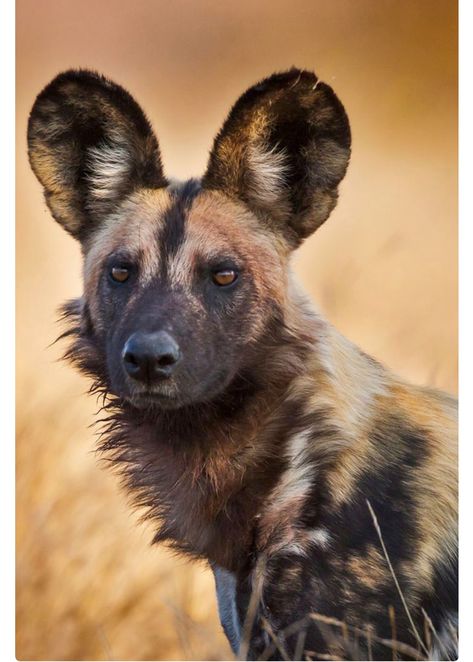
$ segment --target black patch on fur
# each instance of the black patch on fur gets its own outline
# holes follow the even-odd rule
[[[366,467],[356,484],[355,491],[349,502],[334,510],[328,491],[320,477],[314,484],[307,506],[300,522],[307,528],[323,526],[331,529],[335,532],[340,548],[352,552],[363,553],[368,545],[377,544],[378,538],[366,502],[368,498],[380,523],[386,523],[385,541],[392,559],[402,561],[413,554],[412,545],[416,539],[415,502],[416,496],[412,481],[415,474],[425,462],[428,454],[428,445],[425,431],[411,429],[402,419],[394,417],[390,420],[381,422],[373,428],[370,434],[374,443],[379,450],[380,466]],[[354,522],[358,523],[355,528],[350,525]],[[403,535],[399,537],[399,530]]]
[[[160,276],[165,279],[167,272],[168,259],[174,256],[183,242],[185,237],[186,223],[187,214],[193,202],[201,190],[200,180],[195,179],[191,179],[183,183],[175,184],[171,185],[168,189],[173,197],[173,202],[169,209],[167,210],[163,220],[163,226],[159,232],[159,246],[158,250],[161,257],[161,272]]]

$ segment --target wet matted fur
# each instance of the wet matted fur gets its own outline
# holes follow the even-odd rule
[[[90,71],[69,71],[56,77],[38,96],[30,116],[28,138],[30,162],[45,191],[46,201],[55,219],[81,243],[84,260],[84,296],[65,305],[64,316],[72,342],[66,356],[93,379],[93,389],[104,394],[104,431],[99,447],[119,473],[137,505],[144,506],[156,526],[155,541],[163,541],[179,552],[209,562],[215,574],[222,624],[235,652],[250,659],[306,658],[385,659],[407,659],[454,655],[457,581],[456,401],[447,394],[406,384],[344,338],[314,310],[294,282],[290,269],[290,253],[325,221],[334,207],[350,154],[350,129],[345,110],[331,88],[309,72],[295,69],[266,78],[246,91],[232,108],[213,145],[206,173],[200,181],[170,182],[164,174],[157,140],[141,108],[122,87]],[[165,379],[138,381],[124,368],[124,346],[133,335],[163,333],[179,348],[179,363]],[[233,274],[234,280],[221,286],[214,275]],[[126,276],[121,283],[112,277],[116,269]]]

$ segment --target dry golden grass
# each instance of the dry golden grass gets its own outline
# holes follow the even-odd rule
[[[58,403],[32,399],[18,421],[17,532],[17,572],[18,654],[23,658],[46,659],[135,659],[138,650],[140,659],[155,659],[157,651],[163,659],[220,659],[228,657],[228,648],[216,622],[212,577],[209,572],[176,559],[163,549],[150,549],[150,531],[138,526],[125,501],[118,493],[116,481],[98,466],[91,449],[92,433],[87,427],[92,418],[91,406],[85,407],[75,384],[62,383],[62,411],[58,411]]]
[[[129,87],[147,111],[158,132],[168,173],[181,178],[202,172],[212,137],[236,96],[259,77],[294,64],[312,68],[333,85],[347,107],[353,129],[353,157],[338,208],[326,225],[304,245],[294,263],[297,273],[323,312],[341,331],[406,378],[456,392],[457,369],[456,267],[456,64],[455,3],[450,0],[283,0],[230,3],[151,0],[67,3],[56,0],[18,0],[17,145],[17,427],[17,655],[19,659],[228,659],[230,652],[218,625],[212,579],[205,569],[171,557],[164,548],[149,548],[150,531],[138,524],[114,478],[99,467],[93,452],[93,400],[84,396],[87,382],[57,361],[61,348],[47,348],[59,331],[54,323],[58,304],[80,293],[80,255],[78,247],[52,221],[27,163],[25,133],[27,114],[37,91],[59,71],[73,65],[97,68]]]

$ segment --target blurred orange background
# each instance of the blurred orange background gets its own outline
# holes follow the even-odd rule
[[[61,347],[48,347],[58,333],[56,310],[61,301],[81,294],[79,247],[52,221],[26,157],[26,117],[38,91],[60,71],[72,67],[95,68],[125,86],[143,106],[157,131],[168,176],[182,178],[202,174],[212,140],[235,98],[259,78],[294,65],[312,69],[336,90],[347,110],[353,130],[353,155],[338,206],[329,221],[302,247],[295,260],[296,272],[322,312],[346,335],[407,379],[457,392],[457,9],[454,0],[246,0],[233,3],[210,0],[111,0],[71,2],[60,0],[17,0],[17,658],[46,660],[161,659],[228,659],[232,656],[218,625],[212,578],[205,568],[173,557],[164,548],[150,548],[151,531],[137,521],[114,477],[101,469],[93,452],[94,432],[89,428],[97,403],[83,395],[88,383],[59,361]]]

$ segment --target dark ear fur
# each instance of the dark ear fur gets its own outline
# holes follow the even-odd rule
[[[159,147],[148,121],[140,107],[126,90],[96,73],[82,70],[71,70],[57,76],[38,96],[31,112],[28,127],[29,162],[44,188],[46,201],[54,217],[67,231],[80,240],[85,239],[105,215],[109,214],[123,199],[137,187],[160,187],[166,185],[161,163]]]
[[[297,245],[304,238],[313,232],[325,221],[336,204],[338,184],[344,176],[349,161],[351,140],[349,124],[344,108],[330,87],[321,81],[311,72],[293,69],[287,72],[275,74],[252,87],[241,96],[233,107],[215,140],[203,182],[204,187],[218,190],[245,203],[272,229],[282,233],[292,245]]]

